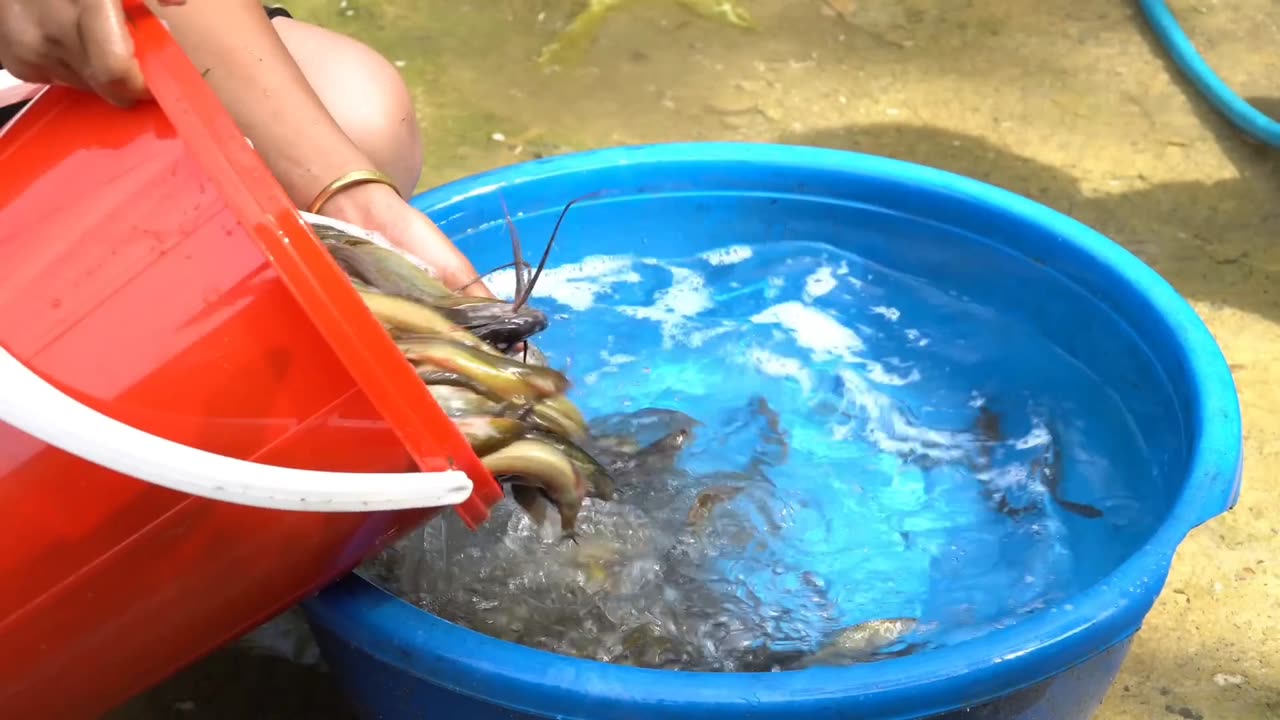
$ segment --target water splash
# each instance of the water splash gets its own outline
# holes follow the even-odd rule
[[[720,671],[769,668],[769,657],[813,652],[839,629],[875,618],[919,618],[912,641],[935,645],[959,642],[1003,627],[1076,591],[1082,577],[1071,549],[1122,531],[1104,520],[1085,520],[1063,511],[1052,489],[1105,486],[1110,503],[1134,497],[1130,482],[1148,472],[1138,451],[1126,469],[1099,462],[1088,441],[1100,433],[1141,445],[1119,405],[1086,373],[1029,329],[1003,324],[995,313],[843,253],[809,244],[777,244],[752,248],[732,247],[677,261],[622,256],[594,257],[547,271],[540,287],[544,308],[565,314],[540,341],[548,357],[575,379],[574,399],[595,422],[595,431],[644,445],[691,416],[699,421],[694,441],[672,462],[646,463],[618,478],[622,496],[612,504],[588,501],[580,518],[579,545],[559,542],[552,528],[537,528],[508,502],[477,533],[445,532],[453,520],[437,521],[364,568],[375,578],[439,616],[499,638],[576,656],[649,667]],[[1062,483],[1063,457],[1089,457],[1090,483]],[[495,293],[511,295],[512,278],[508,271],[487,278]],[[681,412],[618,416],[617,411],[655,407]],[[1123,532],[1143,533],[1128,520]]]

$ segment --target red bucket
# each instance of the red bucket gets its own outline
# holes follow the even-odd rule
[[[259,472],[313,485],[320,473],[430,473],[453,486],[459,499],[471,494],[457,509],[471,527],[483,521],[502,492],[363,303],[159,20],[135,2],[129,19],[154,102],[121,112],[93,95],[49,87],[0,133],[0,340],[8,423],[0,422],[0,510],[6,537],[0,559],[0,718],[95,717],[321,588],[400,535],[439,513],[439,509],[288,511],[233,502],[237,481]],[[213,468],[226,479],[195,491],[189,486]],[[149,483],[105,467],[137,468]]]

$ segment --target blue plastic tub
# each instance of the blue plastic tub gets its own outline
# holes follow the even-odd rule
[[[1088,718],[1097,709],[1165,581],[1176,547],[1190,530],[1233,507],[1239,492],[1242,441],[1239,405],[1229,370],[1213,338],[1189,305],[1151,269],[1107,238],[1044,206],[980,182],[904,162],[834,150],[753,144],[677,144],[613,149],[545,159],[471,177],[423,194],[414,200],[484,268],[510,260],[499,195],[517,218],[528,253],[538,248],[567,200],[604,189],[609,195],[581,203],[571,213],[554,251],[553,264],[575,261],[589,254],[638,251],[654,257],[678,257],[735,243],[754,244],[781,237],[839,244],[868,260],[930,280],[1032,323],[1109,387],[1131,411],[1146,444],[1161,449],[1160,470],[1141,509],[1159,519],[1152,533],[1123,557],[1107,558],[1110,548],[1097,547],[1098,579],[1074,597],[1008,627],[959,644],[894,660],[851,667],[757,674],[668,672],[611,665],[562,656],[500,641],[435,618],[352,574],[305,604],[322,650],[353,703],[366,718],[456,717],[465,718],[806,718]]]

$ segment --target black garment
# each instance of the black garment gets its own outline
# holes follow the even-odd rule
[[[4,107],[0,107],[0,127],[2,127],[6,124],[26,105],[26,101],[24,101]]]
[[[15,116],[28,102],[24,101],[0,108],[0,126],[2,126]],[[292,19],[293,17],[286,8],[279,6],[263,6],[269,20],[280,17]],[[4,66],[0,63],[0,71]]]

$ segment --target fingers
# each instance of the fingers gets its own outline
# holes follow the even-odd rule
[[[134,47],[119,0],[0,0],[0,63],[16,78],[30,83],[57,84],[94,91],[115,105],[127,107],[147,94],[140,68],[134,56]],[[182,4],[185,0],[161,0],[162,4]]]
[[[118,1],[100,0],[83,4],[77,27],[79,43],[84,53],[81,76],[91,89],[113,104],[122,107],[129,107],[137,100],[146,96],[146,87],[139,65],[134,55],[134,43],[128,30],[124,13]]]
[[[472,284],[463,291],[464,295],[497,299],[495,294],[482,281]]]
[[[460,293],[468,296],[492,298],[497,298],[483,281],[478,279],[478,273],[470,261],[455,247],[450,243],[448,247],[442,249],[435,259],[437,265],[441,268],[439,272],[446,285],[451,288],[461,288]]]
[[[483,281],[470,282],[478,276],[476,269],[468,259],[440,229],[424,215],[410,208],[406,202],[404,206],[414,221],[415,236],[411,239],[412,247],[405,248],[436,269],[442,281],[450,288],[457,288],[467,285],[462,291],[463,295],[494,298],[496,297]]]
[[[28,83],[39,84],[49,84],[53,82],[51,75],[45,70],[13,57],[0,51],[0,65],[17,79]]]
[[[51,61],[48,74],[50,82],[75,88],[81,90],[89,90],[88,86],[80,77],[65,61],[59,60]]]
[[[41,31],[39,19],[40,9],[25,3],[6,1],[0,3],[0,64],[15,77],[26,82],[45,84],[53,81],[51,69],[46,61],[46,40]]]
[[[29,40],[35,35],[23,32],[20,25],[14,39],[8,42],[0,37],[0,64],[16,78],[25,82],[41,84],[59,84],[86,90],[86,85],[67,61],[59,57],[49,56],[47,47],[40,42]],[[9,26],[6,30],[15,29]]]
[[[451,289],[464,288],[463,295],[494,298],[493,292],[481,282],[473,282],[478,273],[473,265],[440,228],[425,215],[410,205],[394,190],[384,185],[369,183],[351,187],[336,194],[326,202],[323,212],[329,216],[378,232],[400,249],[412,255],[434,270],[441,281]]]

